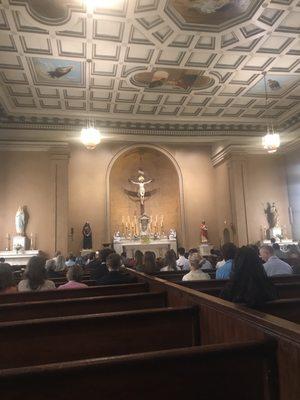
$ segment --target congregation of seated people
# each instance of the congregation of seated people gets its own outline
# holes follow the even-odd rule
[[[81,281],[85,273],[96,285],[112,285],[136,282],[136,278],[124,271],[124,266],[149,275],[183,273],[178,277],[184,281],[203,281],[213,279],[212,271],[214,271],[216,280],[226,280],[226,285],[220,295],[223,299],[238,303],[244,303],[251,307],[256,307],[267,301],[276,299],[276,292],[269,278],[275,276],[288,275],[299,272],[286,262],[291,258],[295,261],[295,266],[300,258],[300,253],[296,245],[284,253],[276,241],[272,241],[270,246],[265,244],[261,246],[251,245],[238,248],[232,243],[225,243],[220,250],[213,249],[211,256],[202,256],[196,247],[186,251],[183,247],[179,247],[177,254],[171,249],[167,251],[164,257],[157,257],[155,253],[151,251],[142,252],[138,249],[131,259],[124,251],[121,255],[116,254],[111,248],[104,248],[96,252],[92,252],[84,257],[76,257],[71,253],[66,259],[59,251],[55,253],[53,258],[47,260],[40,256],[35,256],[30,259],[19,282],[15,282],[13,270],[10,265],[6,263],[4,258],[0,260],[0,293],[7,293],[87,288],[87,284]],[[56,285],[54,281],[61,277],[67,281]]]

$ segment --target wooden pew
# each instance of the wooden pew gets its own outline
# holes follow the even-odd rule
[[[146,310],[75,316],[0,323],[0,369],[11,368],[49,363],[125,354],[199,345],[200,341],[198,333],[198,312],[196,307],[153,309]]]
[[[117,285],[110,285],[96,286],[82,289],[62,290],[56,290],[37,292],[24,292],[13,294],[0,294],[0,304],[21,302],[24,301],[33,301],[50,300],[59,299],[74,298],[89,297],[111,295],[116,295],[134,293],[143,293],[148,291],[148,284],[141,282],[143,283],[137,283]]]
[[[133,294],[110,296],[103,296],[83,298],[52,300],[28,302],[5,304],[0,305],[0,322],[9,321],[15,321],[33,319],[59,317],[74,315],[81,315],[121,311],[156,308],[166,307],[166,297],[164,292],[159,293],[149,293]]]
[[[88,279],[80,281],[88,286],[96,286],[97,283],[96,280],[91,279]],[[52,279],[54,282],[56,287],[60,287],[59,286],[64,284],[68,282],[67,279],[57,279],[59,280]]]
[[[154,276],[161,279],[164,279],[171,282],[177,282],[182,280],[182,277],[188,273],[188,271],[174,271],[169,272],[159,272],[152,276]],[[213,279],[215,278],[215,272],[207,272],[210,276],[212,280]],[[202,271],[204,272],[206,273],[206,271]]]
[[[67,278],[63,276],[62,277],[48,278],[50,280],[54,282],[56,287],[57,287],[64,284],[68,282]],[[82,281],[80,281],[88,286],[94,286],[96,285],[96,281],[92,279],[88,278],[86,279],[82,279]],[[22,278],[18,279],[15,279],[16,284],[18,284]]]
[[[296,323],[300,324],[300,298],[295,299],[284,299],[272,301],[267,303],[258,309],[266,314],[270,314],[290,321]]]
[[[229,399],[244,400],[275,400],[277,392],[276,367],[274,361],[274,347],[267,342],[251,342],[238,344],[217,345],[169,350],[130,355],[69,362],[0,371],[1,396],[6,400],[20,400],[29,399],[33,400],[50,399],[62,400],[71,399],[76,400],[101,398],[107,400],[142,400],[165,399],[180,400],[184,399],[219,400]]]
[[[199,305],[199,316],[200,326],[199,330],[202,345],[221,343],[232,343],[240,341],[255,340],[271,337],[277,342],[276,359],[278,363],[279,377],[280,400],[299,400],[300,396],[300,387],[298,377],[300,373],[300,325],[260,311],[250,309],[246,307],[242,307],[232,303],[180,285],[135,271],[128,268],[129,272],[140,280],[148,281],[150,291],[159,291],[166,290],[168,293],[168,305],[175,307],[193,305]]]
[[[220,292],[227,284],[228,280],[208,280],[204,281],[181,281],[173,282],[185,287],[189,288],[209,294],[213,296],[219,296]],[[288,283],[282,283],[278,280],[274,282],[278,295],[279,299],[297,298],[298,296],[300,299],[300,283],[286,282]]]
[[[275,283],[275,287],[276,287],[279,299],[298,298],[300,298],[300,282],[295,283],[291,282],[286,282],[288,283]]]

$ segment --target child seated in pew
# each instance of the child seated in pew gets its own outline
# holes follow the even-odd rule
[[[266,274],[262,263],[256,251],[250,246],[242,246],[237,252],[233,264],[229,283],[225,287],[220,294],[220,297],[226,300],[236,303],[245,303],[248,307],[255,308],[260,306],[267,302],[278,298],[275,286],[273,284],[268,278]]]
[[[209,280],[210,279],[210,275],[206,273],[204,273],[201,269],[201,263],[203,259],[199,253],[200,252],[194,252],[189,255],[190,271],[190,272],[183,276],[182,280],[185,281],[205,280]]]
[[[5,263],[0,263],[0,294],[16,293],[17,289],[14,282],[14,278],[12,270],[9,264]]]
[[[70,267],[66,275],[68,282],[65,284],[60,285],[57,290],[72,289],[85,288],[89,287],[85,284],[81,282],[82,277],[83,273],[83,270],[79,265],[75,265]]]
[[[45,260],[38,256],[33,256],[29,260],[24,273],[24,279],[19,282],[18,287],[18,292],[37,291],[41,291],[52,290],[56,289],[55,284],[51,280],[47,280],[46,277]]]

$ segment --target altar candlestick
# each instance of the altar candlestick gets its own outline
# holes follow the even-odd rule
[[[7,245],[5,250],[8,251],[10,250],[10,235],[8,232],[6,235]]]

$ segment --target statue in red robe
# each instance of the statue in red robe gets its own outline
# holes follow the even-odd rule
[[[200,226],[200,237],[201,243],[208,243],[208,229],[206,225],[205,221],[202,221],[202,222]]]

